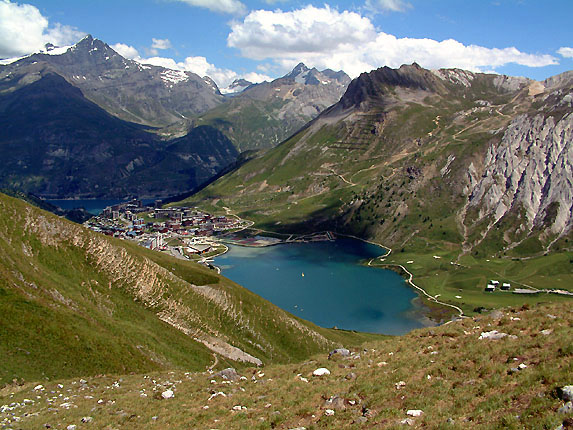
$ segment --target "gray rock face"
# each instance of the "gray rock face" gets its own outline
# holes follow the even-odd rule
[[[522,115],[515,118],[506,130],[501,142],[496,145],[491,145],[486,155],[485,168],[481,178],[475,182],[475,175],[469,173],[468,187],[470,206],[479,207],[479,220],[489,216],[495,224],[510,211],[524,209],[526,224],[524,228],[530,229],[535,225],[546,223],[549,212],[554,212],[548,226],[552,233],[559,235],[569,230],[573,221],[573,113],[569,112],[561,117],[540,113],[534,116]]]

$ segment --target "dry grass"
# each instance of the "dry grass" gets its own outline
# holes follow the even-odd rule
[[[555,429],[567,416],[556,413],[562,402],[556,395],[556,388],[573,383],[573,318],[566,304],[552,304],[514,310],[503,310],[500,318],[484,317],[469,318],[436,328],[417,330],[408,335],[375,342],[354,350],[351,357],[330,359],[323,354],[303,363],[271,366],[263,369],[247,368],[239,370],[243,378],[235,382],[227,381],[208,372],[188,373],[181,371],[119,376],[90,377],[84,385],[77,379],[46,383],[43,390],[34,390],[35,384],[6,387],[1,394],[0,405],[16,405],[12,410],[3,409],[0,420],[4,428],[64,428],[75,423],[77,428],[128,429],[153,428],[216,428],[220,429],[315,428],[403,428],[407,409],[422,409],[423,415],[412,418],[412,428],[485,429]],[[495,330],[512,335],[499,340],[479,340],[480,333]],[[326,367],[332,372],[329,376],[313,377],[311,372],[320,367]],[[161,393],[168,389],[173,389],[174,398],[162,399]],[[334,402],[340,410],[327,403],[335,395],[342,399]],[[528,367],[512,373],[520,363]],[[328,417],[325,409],[334,409],[334,415]],[[82,417],[91,417],[91,423],[82,423]],[[399,390],[395,387],[401,380],[404,384]],[[220,391],[226,395],[212,396]]]

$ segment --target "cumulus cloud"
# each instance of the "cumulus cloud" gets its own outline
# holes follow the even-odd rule
[[[188,4],[192,6],[200,7],[208,9],[214,12],[220,13],[224,13],[240,15],[245,14],[247,9],[245,5],[238,0],[176,0]]]
[[[14,57],[28,54],[42,50],[47,42],[58,46],[73,44],[85,34],[72,27],[56,23],[50,24],[47,18],[43,16],[36,7],[28,4],[13,3],[8,0],[1,0],[0,5],[0,58]]]
[[[110,46],[118,53],[124,57],[130,59],[135,59],[139,58],[139,54],[137,50],[137,49],[132,46],[125,44],[121,43],[117,43]]]
[[[154,57],[136,60],[143,64],[148,64],[165,67],[171,69],[192,72],[202,77],[208,76],[214,80],[220,88],[227,88],[235,79],[244,78],[251,82],[256,83],[272,79],[265,75],[256,73],[249,73],[241,75],[232,70],[219,68],[208,62],[206,58],[202,56],[188,57],[183,61],[178,62],[171,58],[159,57]]]
[[[565,58],[573,58],[573,48],[569,47],[562,47],[556,52]]]
[[[432,39],[402,38],[376,30],[371,21],[357,13],[346,11],[340,12],[327,6],[320,8],[307,6],[290,12],[257,10],[248,14],[243,21],[233,23],[227,39],[228,46],[239,49],[244,57],[259,60],[271,60],[280,67],[282,71],[287,71],[300,61],[318,68],[342,69],[353,77],[381,66],[398,67],[403,64],[415,62],[426,68],[456,67],[475,71],[488,70],[511,63],[532,67],[541,67],[558,63],[554,56],[524,53],[514,47],[500,48],[490,48],[474,45],[465,45],[453,39],[438,41]]]
[[[390,12],[403,12],[412,7],[412,5],[406,1],[402,0],[367,0],[366,5],[367,9],[375,11]]]
[[[172,47],[171,43],[169,39],[160,39],[152,38],[152,49],[160,50],[164,50],[169,49]]]

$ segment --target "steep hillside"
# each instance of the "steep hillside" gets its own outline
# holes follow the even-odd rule
[[[340,101],[288,141],[221,180],[195,197],[194,202],[218,200],[218,205],[230,207],[268,227],[291,229],[329,227],[383,240],[390,245],[400,244],[415,230],[425,237],[465,243],[465,251],[479,250],[484,237],[494,236],[493,225],[499,230],[505,221],[518,217],[522,221],[512,224],[518,231],[506,234],[498,250],[515,247],[533,236],[547,246],[559,237],[566,237],[571,230],[571,199],[572,127],[571,80],[566,76],[542,83],[502,76],[477,74],[458,70],[429,71],[413,65],[394,70],[386,68],[362,75],[351,83]]]
[[[126,122],[114,117],[84,97],[81,91],[56,74],[48,74],[36,81],[12,92],[0,94],[0,154],[3,161],[0,167],[0,186],[13,188],[49,197],[122,197],[129,195],[165,196],[192,189],[205,182],[235,161],[238,154],[230,141],[218,131],[210,127],[200,127],[191,131],[187,136],[171,141],[164,141],[139,125]]]
[[[240,151],[273,147],[297,131],[308,122],[320,114],[323,110],[339,101],[350,81],[349,77],[343,72],[334,72],[330,70],[319,71],[315,68],[309,70],[302,62],[288,74],[271,82],[266,82],[249,86],[244,80],[235,84],[244,90],[235,95],[225,103],[202,115],[195,123],[210,125],[217,128],[227,135]]]
[[[374,239],[394,249],[391,259],[396,264],[424,261],[426,268],[413,274],[429,276],[420,282],[432,294],[447,294],[449,300],[457,303],[458,288],[468,288],[481,293],[464,305],[465,312],[489,300],[482,294],[488,276],[503,273],[526,286],[571,289],[573,272],[570,260],[573,222],[571,218],[573,155],[571,131],[573,126],[572,71],[542,82],[497,75],[476,74],[460,70],[426,71],[415,64],[395,70],[384,68],[362,75],[351,83],[342,99],[286,142],[221,179],[188,200],[222,212],[229,210],[254,221],[258,227],[286,233],[328,229]],[[432,255],[442,258],[442,276],[431,279]],[[561,253],[554,268],[543,255],[549,251]],[[521,265],[510,260],[528,257]],[[495,267],[493,258],[503,263]]]
[[[313,353],[326,350],[341,342],[357,343],[370,336],[323,329],[294,317],[210,270],[191,262],[180,260],[93,232],[13,198],[0,194],[0,333],[0,381],[32,380],[86,376],[107,373],[147,372],[165,369],[202,370],[211,363],[254,364],[300,360]]]
[[[347,428],[484,429],[569,429],[572,423],[573,321],[569,307],[552,305],[532,308],[507,309],[473,319],[469,318],[436,328],[417,330],[408,335],[367,344],[360,348],[351,348],[332,355],[320,354],[303,363],[232,370],[195,373],[180,371],[119,376],[100,376],[6,386],[0,393],[0,420],[6,427],[21,428],[115,428],[136,429],[157,427],[175,429],[203,428],[248,429],[343,429]],[[320,367],[330,372],[322,376],[312,376]]]
[[[223,102],[223,98],[214,82],[208,78],[203,78],[193,73],[176,71],[161,67],[141,64],[124,58],[105,43],[88,35],[74,46],[62,48],[49,49],[44,52],[31,55],[7,65],[0,66],[0,94],[13,91],[40,79],[48,73],[56,73],[62,76],[70,83],[80,89],[86,97],[114,115],[127,121],[154,126],[165,126],[208,110]]]

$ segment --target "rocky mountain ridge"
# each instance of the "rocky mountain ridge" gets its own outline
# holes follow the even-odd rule
[[[124,58],[105,43],[88,35],[72,47],[56,48],[49,51],[28,56],[9,64],[0,66],[0,93],[7,93],[37,80],[49,73],[55,73],[61,75],[71,84],[79,88],[87,98],[117,117],[132,122],[155,126],[165,126],[185,119],[206,111],[222,103],[224,99],[214,82],[209,78],[203,78],[191,72],[184,72],[151,65],[146,65]]]

